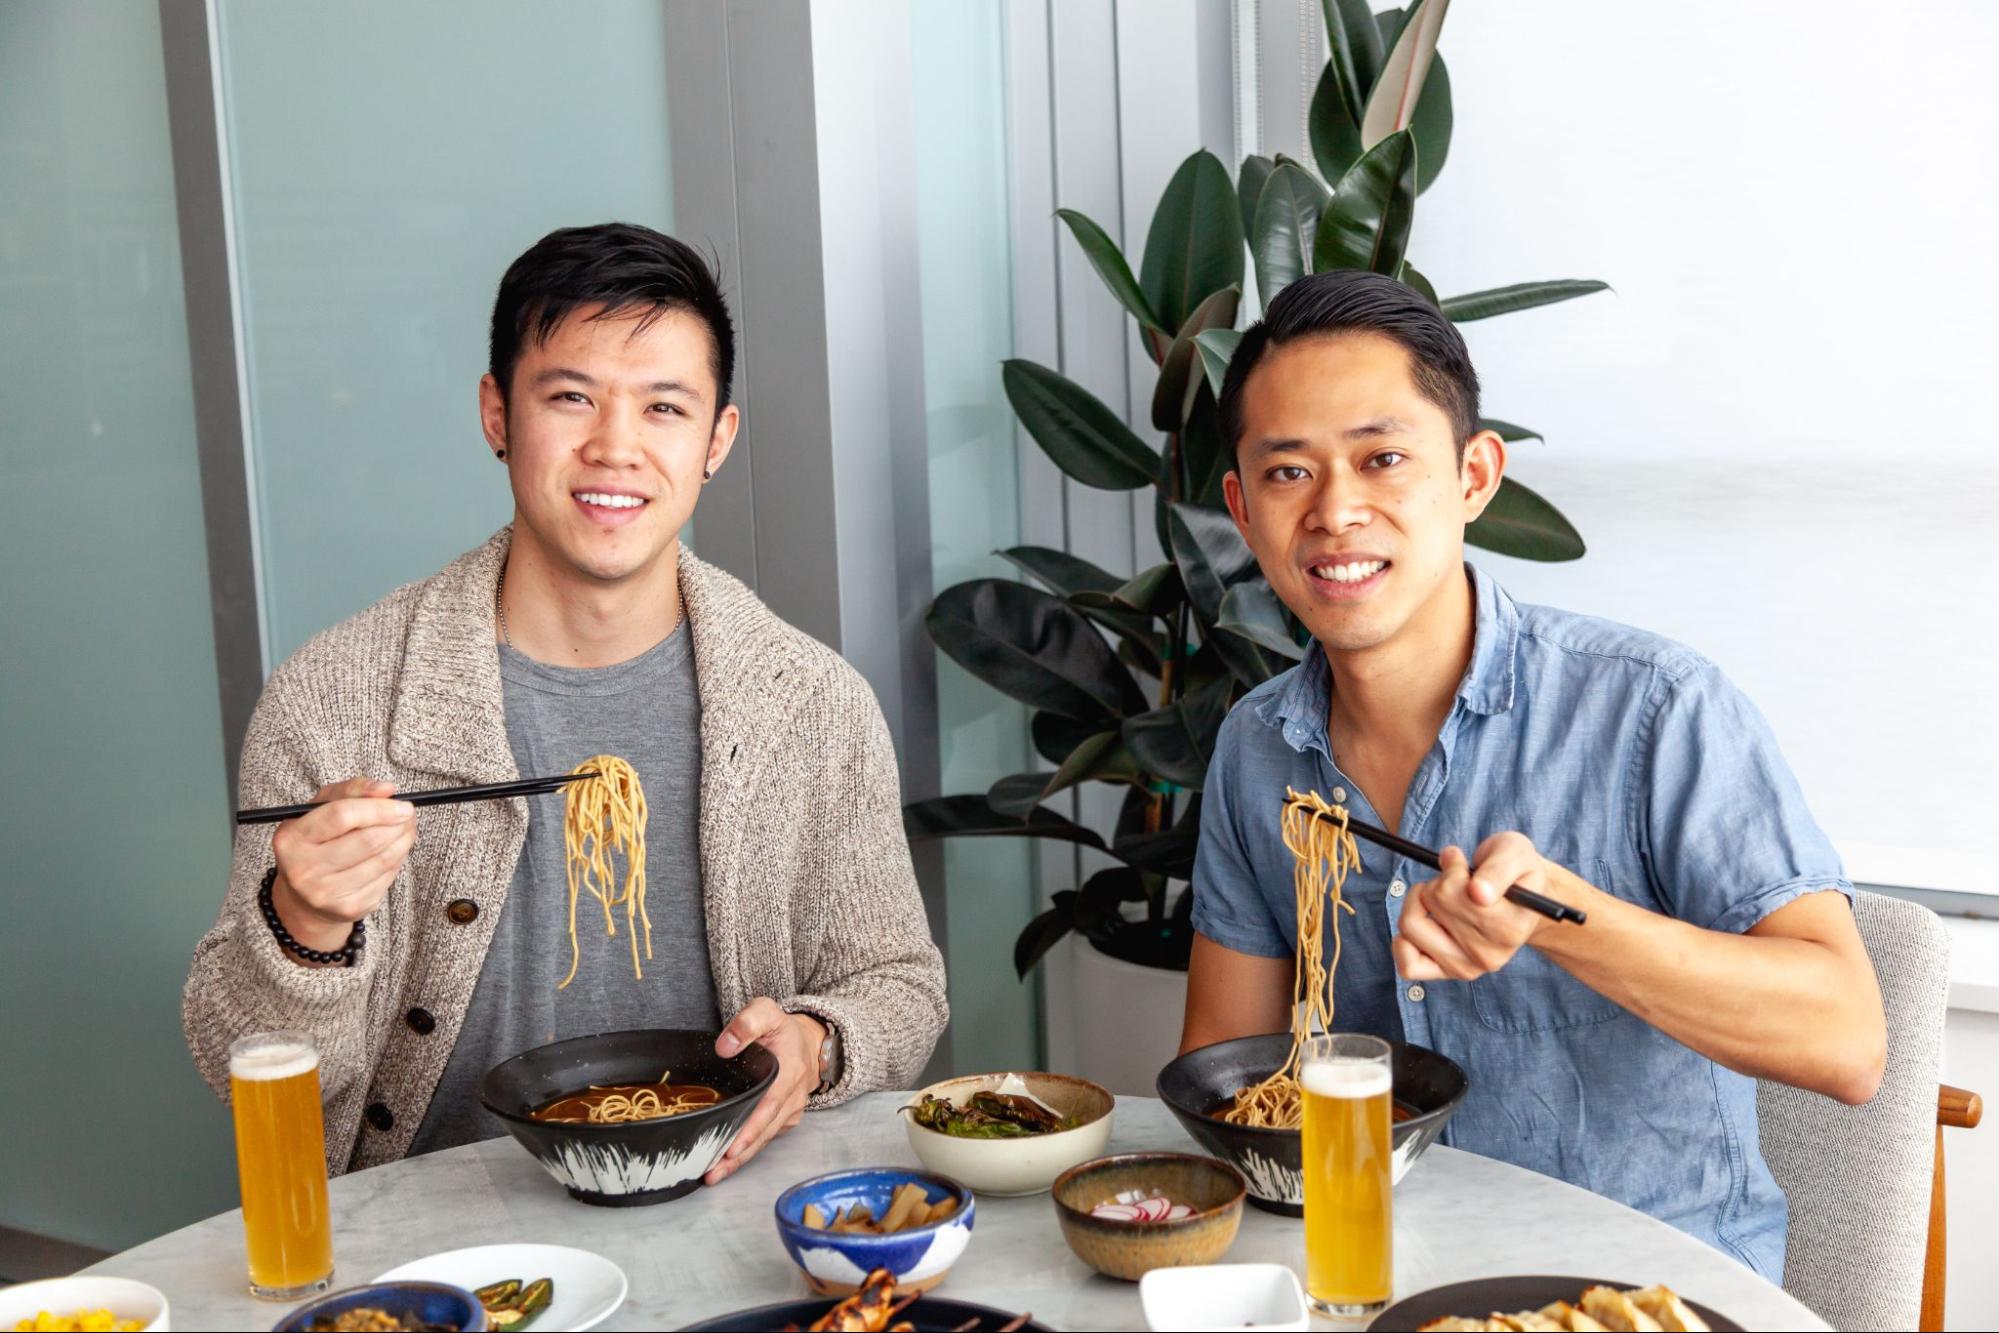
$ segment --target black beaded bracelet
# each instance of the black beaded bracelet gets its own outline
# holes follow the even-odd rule
[[[350,967],[358,965],[365,942],[365,923],[358,921],[354,923],[349,938],[341,949],[330,951],[311,949],[299,943],[285,927],[274,905],[273,890],[278,869],[275,865],[268,870],[261,883],[258,895],[258,905],[265,921],[281,948],[294,956],[309,962],[325,965],[338,964]]]

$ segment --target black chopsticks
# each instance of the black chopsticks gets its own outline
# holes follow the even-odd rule
[[[489,784],[400,793],[393,797],[416,806],[424,806],[544,794],[557,791],[570,782],[599,776],[595,770],[583,772]],[[319,803],[308,803],[236,811],[235,822],[239,825],[273,823],[301,816],[316,808]]]
[[[1348,816],[1347,828],[1358,838],[1368,841],[1433,869],[1441,869],[1438,853],[1420,844]],[[1538,913],[1556,922],[1570,921],[1580,925],[1587,921],[1587,913],[1515,884],[1506,890],[1505,896],[1508,900]]]

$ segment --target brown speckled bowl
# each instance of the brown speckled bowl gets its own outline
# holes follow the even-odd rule
[[[1065,1239],[1078,1257],[1105,1275],[1133,1282],[1154,1268],[1209,1264],[1219,1261],[1232,1244],[1240,1224],[1247,1188],[1241,1174],[1222,1160],[1190,1154],[1149,1152],[1108,1156],[1079,1164],[1063,1173],[1053,1184],[1052,1195]],[[1092,1217],[1091,1209],[1133,1188],[1163,1195],[1194,1208],[1193,1215],[1173,1221],[1127,1222]]]

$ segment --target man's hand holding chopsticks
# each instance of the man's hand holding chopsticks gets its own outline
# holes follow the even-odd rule
[[[1551,891],[1549,865],[1527,837],[1515,831],[1491,835],[1477,847],[1475,865],[1455,846],[1441,849],[1439,876],[1409,889],[1392,947],[1399,974],[1409,980],[1469,980],[1500,970],[1544,929],[1556,925],[1546,917],[1506,900],[1505,891],[1514,884],[1546,895]]]
[[[342,947],[356,922],[365,918],[380,903],[408,856],[417,834],[413,806],[393,798],[394,784],[364,777],[322,787],[313,799],[323,803],[308,814],[279,824],[271,841],[279,872],[272,886],[272,902],[286,928],[306,948],[331,951]],[[295,958],[301,967],[314,965]]]

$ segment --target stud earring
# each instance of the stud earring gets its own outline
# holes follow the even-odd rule
[[[495,451],[495,458],[503,462],[507,455],[506,449],[502,448]]]
[[[713,473],[712,469],[704,469],[703,476],[704,483],[712,479]]]

